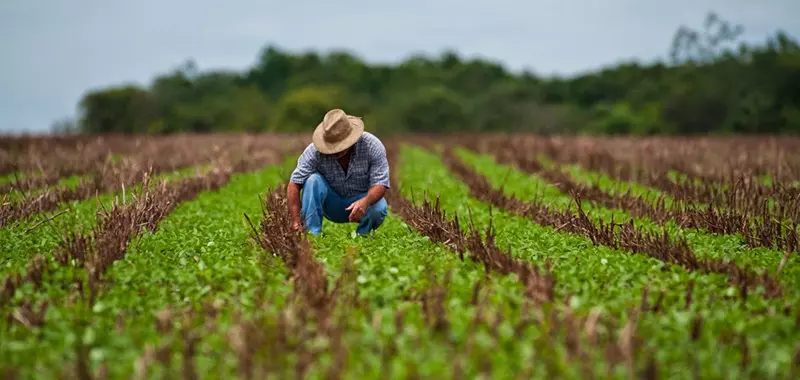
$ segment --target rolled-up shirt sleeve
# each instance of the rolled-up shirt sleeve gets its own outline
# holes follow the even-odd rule
[[[309,144],[298,159],[296,168],[293,171],[290,177],[291,182],[299,185],[303,185],[307,178],[316,171],[317,161],[317,154],[316,150],[312,144]]]
[[[385,147],[379,140],[375,139],[375,141],[370,145],[369,150],[370,163],[369,184],[370,187],[381,185],[387,188],[390,188],[390,176],[389,167]]]

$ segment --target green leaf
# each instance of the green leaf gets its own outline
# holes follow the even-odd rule
[[[92,308],[92,311],[95,313],[101,313],[104,309],[105,311],[105,304],[101,301],[97,301]]]

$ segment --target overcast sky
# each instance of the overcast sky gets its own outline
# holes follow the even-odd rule
[[[147,85],[154,75],[167,71],[192,57],[201,69],[243,69],[252,65],[262,47],[271,42],[289,50],[347,48],[368,61],[397,62],[416,52],[438,53],[449,47],[466,56],[480,55],[501,61],[514,71],[525,67],[539,74],[569,74],[631,59],[648,60],[665,56],[674,33],[681,24],[700,29],[707,11],[714,10],[724,19],[744,25],[746,41],[762,41],[779,28],[800,39],[800,0],[681,0],[665,1],[643,0],[431,0],[376,1],[272,0],[139,0],[135,1],[83,0],[0,0],[0,133],[38,132],[47,130],[56,118],[75,115],[77,102],[86,90],[128,82]]]

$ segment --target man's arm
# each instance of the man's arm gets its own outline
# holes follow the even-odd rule
[[[363,198],[359,199],[348,206],[345,210],[350,211],[349,218],[350,222],[356,222],[360,220],[366,212],[367,208],[381,199],[385,193],[386,187],[382,185],[375,185],[370,187],[367,193]]]
[[[287,186],[287,196],[289,211],[293,229],[300,230],[302,226],[301,219],[301,210],[300,191],[302,187],[301,185],[291,182]]]
[[[383,198],[386,190],[386,187],[382,185],[373,185],[369,190],[364,198],[368,206],[370,206],[378,201]]]
[[[298,229],[302,226],[301,219],[301,205],[300,192],[307,178],[316,171],[316,166],[317,160],[316,149],[312,146],[314,145],[310,143],[298,159],[297,165],[291,175],[287,189],[287,198],[291,222],[293,227]]]
[[[366,211],[368,207],[377,202],[384,197],[385,191],[390,188],[389,173],[389,167],[384,145],[379,140],[375,139],[369,149],[371,165],[369,174],[370,180],[370,187],[366,196],[358,200],[345,209],[350,211],[349,218],[351,222],[359,221]]]

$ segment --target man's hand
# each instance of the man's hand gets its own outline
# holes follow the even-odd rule
[[[303,231],[303,227],[302,223],[298,220],[294,220],[292,226],[293,230],[297,232],[301,232]]]
[[[369,206],[369,200],[366,196],[354,202],[345,209],[350,212],[349,217],[349,222],[359,222],[366,212],[366,211]]]
[[[365,214],[368,208],[382,198],[386,190],[385,186],[377,185],[370,188],[366,195],[362,198],[354,202],[345,209],[350,212],[349,218],[350,222],[360,222],[361,219]]]

